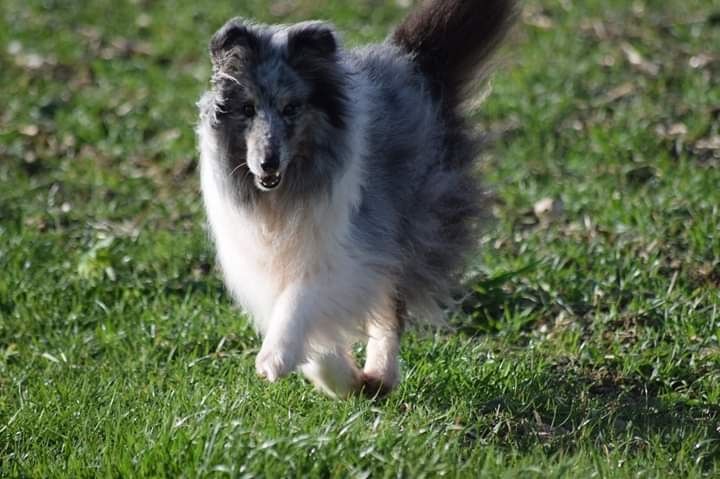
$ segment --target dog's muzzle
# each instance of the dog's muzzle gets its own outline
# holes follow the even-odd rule
[[[261,190],[265,191],[269,191],[274,189],[278,187],[282,180],[282,175],[278,172],[270,174],[259,177],[256,176],[256,184]]]

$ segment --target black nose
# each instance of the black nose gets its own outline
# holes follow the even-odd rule
[[[260,166],[265,173],[271,173],[277,171],[279,168],[279,156],[277,153],[273,153],[267,155],[261,162]]]

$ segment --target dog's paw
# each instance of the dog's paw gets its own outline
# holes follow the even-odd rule
[[[379,399],[388,395],[397,385],[399,381],[396,377],[388,375],[384,377],[381,373],[363,371],[361,378],[362,378],[362,391],[365,396],[372,399]]]
[[[291,373],[297,366],[299,361],[297,353],[290,348],[274,347],[266,347],[264,344],[260,352],[256,358],[256,370],[257,374],[271,382],[274,382],[283,377]]]
[[[314,384],[317,389],[331,397],[339,399],[345,399],[362,390],[362,384],[361,372],[359,371],[352,358],[345,354],[336,354],[329,354],[314,358],[301,366],[301,369],[306,378]]]

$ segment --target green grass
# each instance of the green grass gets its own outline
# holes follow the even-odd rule
[[[231,306],[216,271],[199,198],[193,129],[196,100],[208,81],[207,38],[227,17],[240,14],[274,22],[320,17],[336,22],[350,45],[381,39],[405,11],[391,2],[234,1],[221,3],[212,11],[200,2],[4,0],[0,10],[0,477],[435,477],[717,477],[720,472],[720,55],[720,0],[528,1],[522,21],[500,58],[491,96],[472,118],[490,137],[481,168],[495,197],[462,312],[451,319],[458,332],[414,333],[403,339],[404,383],[382,403],[358,398],[340,403],[324,398],[296,375],[273,386],[256,379],[252,366],[259,342],[245,318]],[[533,204],[550,197],[564,207],[554,215],[535,215]]]

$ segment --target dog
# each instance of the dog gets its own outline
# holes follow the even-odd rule
[[[461,113],[469,88],[482,79],[491,55],[507,31],[516,8],[512,0],[430,0],[406,17],[384,43],[350,50],[342,48],[338,32],[328,23],[313,21],[289,25],[261,25],[239,18],[230,19],[211,39],[209,48],[212,66],[211,88],[200,98],[198,132],[201,186],[210,230],[227,289],[249,315],[263,340],[255,365],[257,373],[272,383],[298,369],[318,388],[333,397],[344,398],[361,391],[373,397],[389,393],[400,381],[399,342],[407,320],[441,322],[466,256],[474,248],[474,228],[483,209],[473,168],[477,144]],[[352,345],[367,340],[365,368],[359,369],[351,353]]]

